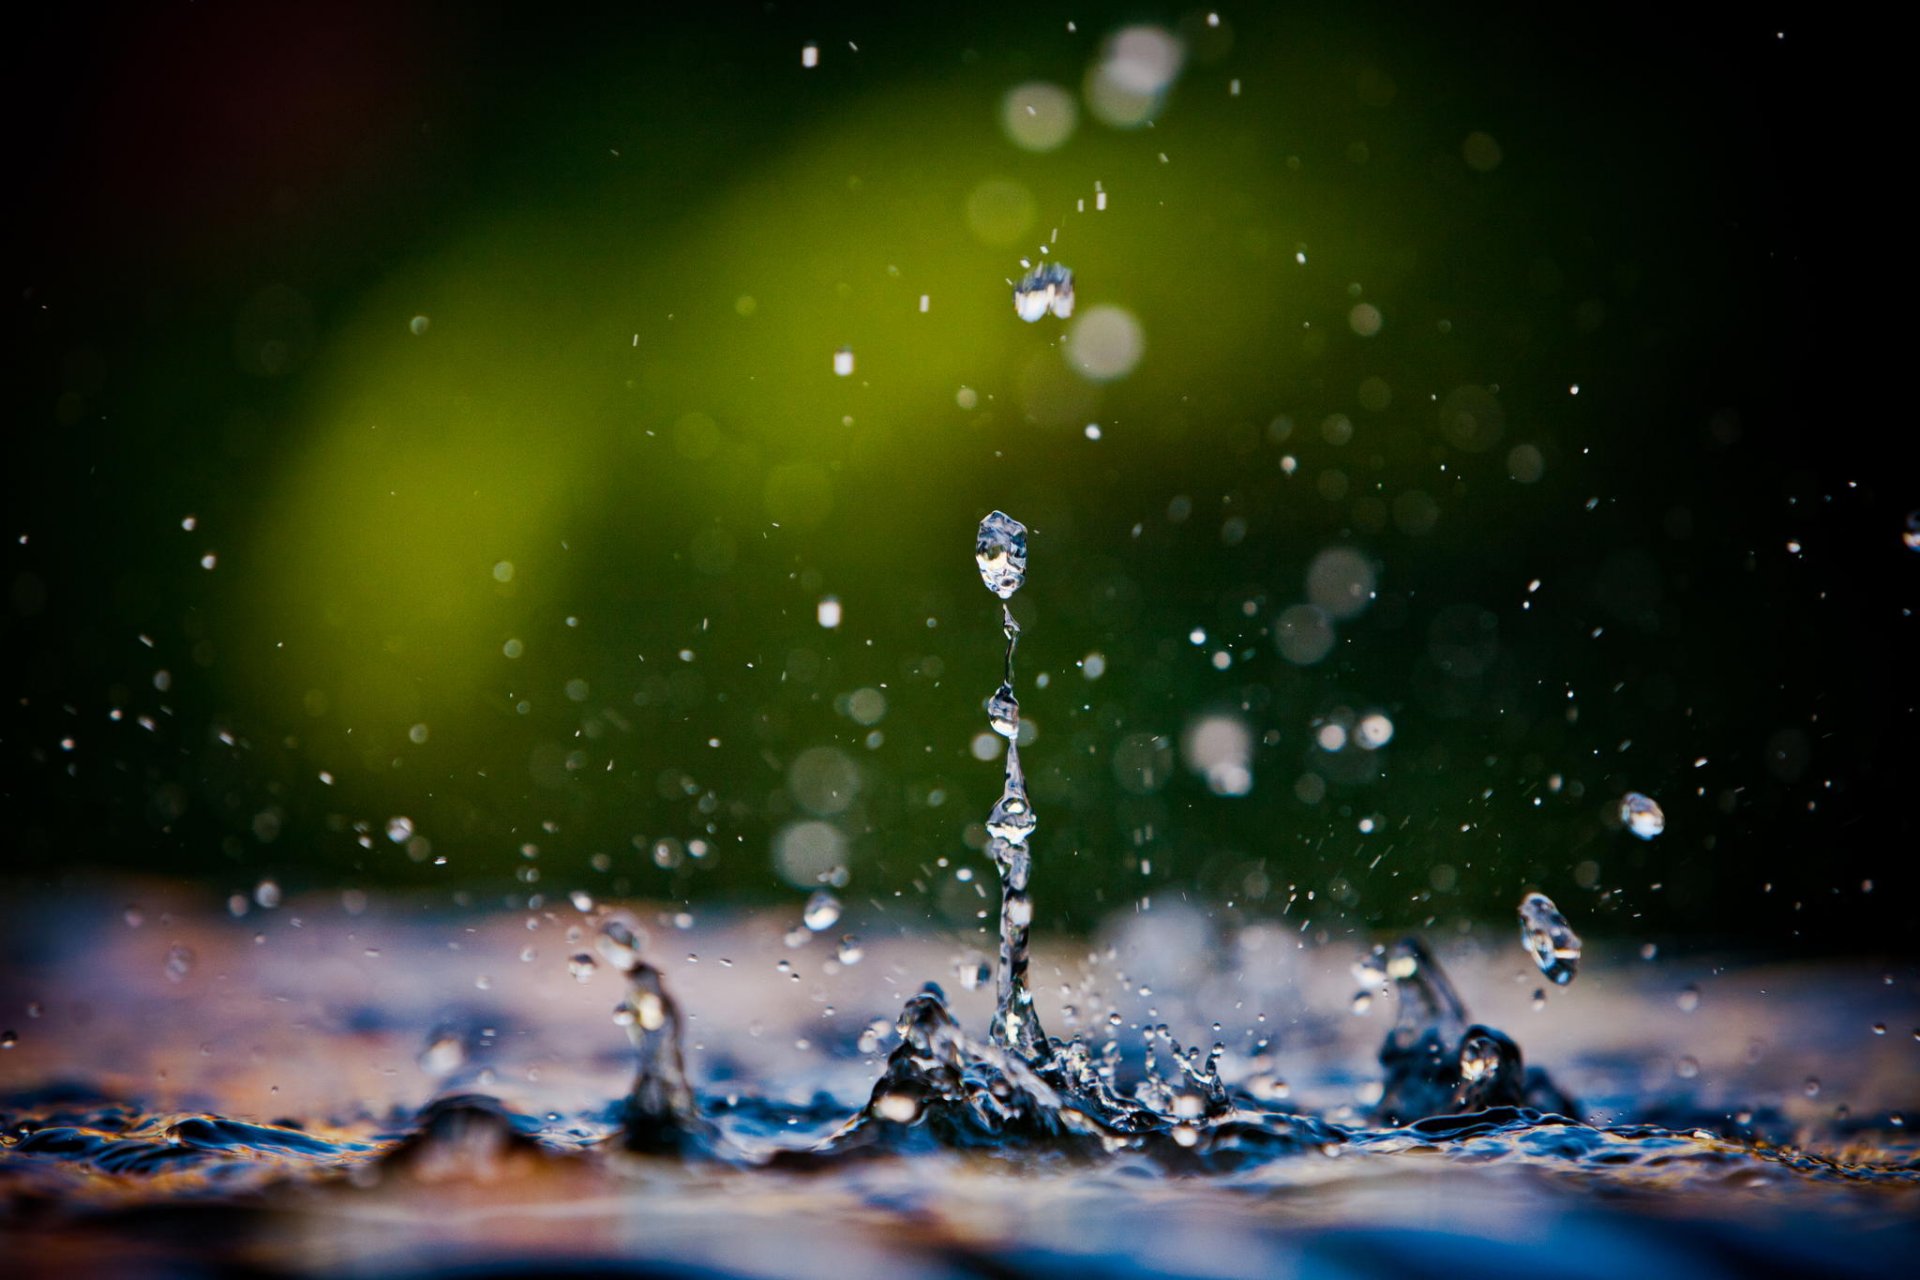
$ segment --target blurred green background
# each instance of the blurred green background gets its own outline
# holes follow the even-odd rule
[[[1843,192],[1808,157],[1847,167],[1838,55],[1762,13],[1699,30],[1655,9],[1585,22],[1523,9],[986,5],[955,11],[848,6],[532,7],[147,5],[34,19],[17,100],[27,230],[15,246],[18,335],[10,378],[4,815],[12,873],[38,883],[114,869],[199,877],[212,887],[429,884],[481,895],[588,892],[796,903],[823,872],[900,923],[972,923],[992,885],[980,825],[1000,785],[980,705],[998,677],[997,614],[969,559],[974,523],[998,506],[1031,527],[1021,671],[1042,922],[1082,926],[1150,895],[1333,930],[1494,918],[1536,886],[1593,930],[1740,936],[1762,945],[1885,946],[1911,892],[1916,555],[1901,544],[1916,485],[1908,428],[1838,430],[1870,405],[1883,303],[1836,282]],[[1077,273],[1075,317],[1020,323],[1008,287],[1043,247]],[[1658,798],[1668,830],[1641,842],[1615,814],[1629,788]]]

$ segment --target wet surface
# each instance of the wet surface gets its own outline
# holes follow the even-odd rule
[[[845,966],[827,938],[793,941],[784,917],[709,916],[677,928],[674,913],[631,907],[658,975],[625,982],[619,949],[593,946],[604,908],[445,912],[399,903],[297,898],[238,920],[149,888],[13,905],[0,1009],[18,1041],[0,1054],[0,1220],[17,1253],[52,1271],[501,1274],[571,1268],[665,1275],[1265,1275],[1297,1269],[1426,1275],[1472,1266],[1541,1267],[1572,1276],[1640,1269],[1898,1274],[1920,1200],[1920,1145],[1912,1141],[1920,1008],[1911,964],[1743,965],[1589,940],[1579,982],[1535,1008],[1539,973],[1513,940],[1435,947],[1463,1009],[1434,1012],[1385,949],[1389,987],[1356,1016],[1349,968],[1364,946],[1308,948],[1273,923],[1231,929],[1179,908],[1121,920],[1095,941],[1038,940],[1031,966],[1039,1021],[1111,1068],[1109,1098],[1075,1095],[1065,1067],[1011,1058],[988,1040],[994,993],[949,983],[949,999],[920,994],[978,939],[895,935],[848,904],[866,954]],[[1528,1092],[1455,1098],[1478,1053],[1493,1081],[1508,1065],[1471,1034],[1496,1027],[1567,1099],[1559,1114]],[[1460,1036],[1438,1095],[1396,1088],[1388,1044]],[[656,1039],[676,1005],[685,1023],[676,1046]],[[680,1082],[658,1066],[669,1047],[685,1056]],[[1174,1043],[1222,1046],[1212,1088],[1208,1055]]]

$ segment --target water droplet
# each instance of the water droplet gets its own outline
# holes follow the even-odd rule
[[[825,889],[814,891],[808,900],[803,915],[803,922],[808,930],[816,933],[829,928],[839,920],[842,912],[842,905],[836,897]]]
[[[16,1046],[19,1038],[17,1032],[12,1029],[0,1030],[0,1050],[9,1050]]]
[[[467,1049],[463,1037],[457,1030],[442,1028],[435,1031],[417,1056],[417,1064],[424,1073],[436,1077],[444,1077],[461,1067],[467,1061]]]
[[[404,816],[394,816],[389,819],[385,829],[387,837],[394,844],[404,844],[414,835],[414,828],[410,819]]]
[[[164,971],[168,980],[177,983],[183,981],[192,970],[196,957],[192,949],[182,944],[176,943],[169,947],[165,960]]]
[[[1905,521],[1905,527],[1902,537],[1904,546],[1909,550],[1920,551],[1920,510],[1915,510],[1908,514]]]
[[[262,879],[255,888],[253,896],[256,903],[263,909],[273,909],[278,907],[282,900],[282,890],[273,879]]]
[[[595,944],[602,957],[616,968],[625,971],[630,971],[639,963],[646,944],[645,931],[626,912],[615,912],[601,922]]]
[[[990,725],[995,732],[1010,740],[1015,738],[1019,731],[1019,704],[1011,686],[1003,682],[992,696],[987,700],[986,707]]]
[[[1016,845],[1023,845],[1037,826],[1037,818],[1026,795],[1023,785],[1017,780],[1010,778],[1006,790],[991,812],[986,824],[989,834],[999,840]]]
[[[1522,929],[1522,941],[1543,974],[1556,985],[1566,985],[1575,977],[1581,954],[1581,942],[1552,900],[1540,893],[1530,893],[1521,902],[1518,911]]]
[[[1017,314],[1028,323],[1036,322],[1049,313],[1063,319],[1071,316],[1074,303],[1073,273],[1059,262],[1046,261],[1033,268],[1015,286],[1013,298]]]
[[[857,965],[864,956],[864,950],[856,936],[849,934],[843,936],[836,950],[836,957],[840,963],[846,966]]]
[[[1354,738],[1363,749],[1374,750],[1386,745],[1392,739],[1394,732],[1394,725],[1388,716],[1379,712],[1373,712],[1362,717],[1357,726]]]
[[[584,983],[592,978],[597,969],[597,965],[591,954],[582,952],[570,956],[568,963],[568,971],[578,981]]]
[[[990,965],[986,957],[976,952],[970,952],[954,960],[954,970],[963,989],[974,990],[990,981],[992,975]]]
[[[851,376],[854,371],[854,354],[851,348],[844,346],[837,349],[833,358],[833,371],[836,376],[845,377]]]
[[[1009,599],[1023,584],[1027,565],[1026,527],[996,509],[982,520],[977,534],[975,558],[984,583],[990,591],[1003,600]]]
[[[1663,832],[1665,824],[1664,813],[1659,804],[1646,795],[1636,792],[1628,792],[1620,801],[1619,809],[1620,819],[1633,834],[1644,840],[1651,840]]]
[[[1676,995],[1676,1005],[1681,1011],[1690,1013],[1697,1009],[1700,1003],[1701,995],[1699,988],[1695,985],[1689,984]]]

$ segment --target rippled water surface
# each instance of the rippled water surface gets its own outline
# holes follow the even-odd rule
[[[1537,1005],[1538,976],[1518,945],[1436,947],[1474,1018],[1504,1030],[1567,1096],[1567,1115],[1507,1104],[1393,1124],[1382,1119],[1380,1042],[1395,1020],[1393,995],[1355,1002],[1350,967],[1362,940],[1309,948],[1278,924],[1232,927],[1179,907],[1118,920],[1097,940],[1040,940],[1032,964],[1040,1020],[1058,1037],[1079,1030],[1097,1050],[1113,1037],[1115,1096],[1149,1121],[1074,1105],[985,1043],[993,993],[955,978],[976,938],[873,935],[845,965],[828,933],[794,946],[785,918],[740,915],[684,920],[636,906],[665,1001],[683,1010],[691,1109],[659,1131],[629,1103],[637,1055],[610,1012],[644,1029],[663,1015],[593,951],[594,924],[576,908],[449,911],[302,898],[237,919],[124,885],[112,894],[11,904],[1,1019],[17,1038],[0,1056],[0,1221],[10,1248],[51,1272],[508,1273],[591,1267],[670,1275],[1451,1274],[1463,1266],[1544,1267],[1573,1276],[1643,1271],[1899,1274],[1920,1204],[1920,1152],[1910,1135],[1920,1012],[1911,964],[1762,965],[1592,942],[1578,983]],[[938,1052],[902,1048],[901,1010],[930,978],[944,982],[953,1014],[951,1097],[941,1101]],[[1223,1046],[1216,1099],[1175,1062],[1170,1042]]]

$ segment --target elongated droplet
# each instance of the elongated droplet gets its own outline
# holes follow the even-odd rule
[[[1524,944],[1543,974],[1556,985],[1566,986],[1575,976],[1581,955],[1581,941],[1554,903],[1546,896],[1537,892],[1528,894],[1518,907]]]
[[[1017,845],[1024,845],[1038,823],[1028,797],[1023,773],[1019,766],[1017,745],[1010,742],[1008,748],[1008,767],[1003,794],[991,812],[986,825],[990,836]]]
[[[1026,526],[996,509],[981,521],[976,540],[976,562],[986,587],[1004,601],[1023,585],[1027,564]]]

